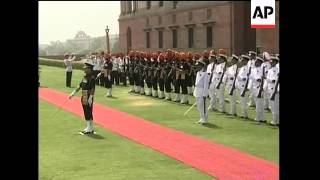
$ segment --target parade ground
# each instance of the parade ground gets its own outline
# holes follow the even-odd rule
[[[255,111],[254,107],[249,109],[249,120],[243,119],[218,112],[209,112],[209,124],[204,126],[195,123],[199,120],[199,114],[195,106],[185,117],[184,112],[191,106],[182,105],[160,99],[129,93],[129,87],[120,86],[113,86],[113,98],[105,98],[106,88],[96,85],[93,114],[96,134],[88,135],[80,135],[76,133],[85,126],[80,99],[80,92],[70,101],[67,96],[76,88],[84,74],[82,70],[73,70],[72,81],[72,88],[65,87],[65,69],[51,66],[41,66],[39,96],[39,151],[40,179],[124,179],[243,179],[279,179],[279,129],[262,123],[253,122]],[[271,112],[265,111],[266,120],[270,122],[272,118]],[[195,102],[194,98],[190,98],[190,105]],[[229,103],[226,103],[226,111],[229,112]],[[237,104],[237,113],[241,107]]]

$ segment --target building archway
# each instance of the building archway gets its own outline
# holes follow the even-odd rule
[[[132,50],[132,43],[131,28],[129,27],[128,26],[126,35],[127,41],[127,53]]]

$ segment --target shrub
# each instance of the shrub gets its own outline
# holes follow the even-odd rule
[[[51,60],[47,59],[39,58],[39,63],[40,65],[44,65],[58,67],[65,68],[65,65],[63,61],[59,60]],[[84,63],[82,62],[72,62],[72,68],[74,69],[78,69],[82,70],[83,69]]]

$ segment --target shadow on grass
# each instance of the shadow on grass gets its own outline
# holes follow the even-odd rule
[[[217,129],[221,129],[222,127],[216,125],[211,123],[208,123],[201,125],[208,128]]]
[[[266,123],[264,123],[252,120],[252,122],[250,122],[250,124],[264,126],[270,126]]]
[[[89,134],[85,135],[87,136],[94,139],[106,139],[104,137],[98,134]]]
[[[110,97],[106,97],[109,99],[118,99],[118,97],[112,96]]]

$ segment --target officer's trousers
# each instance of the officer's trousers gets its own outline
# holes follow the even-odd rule
[[[129,73],[128,78],[129,76],[129,82],[130,86],[134,86],[134,74],[133,73]]]
[[[216,104],[217,104],[216,89],[214,84],[212,83],[211,82],[209,89],[209,94],[210,100],[208,109],[211,110],[215,110],[217,109]]]
[[[279,93],[276,93],[275,98],[272,102],[272,100],[270,100],[271,109],[273,118],[271,122],[271,124],[275,124],[273,125],[279,124]]]
[[[98,70],[94,70],[93,73],[94,77],[96,78],[100,71]],[[99,85],[100,84],[99,80],[100,82],[100,78],[96,79],[96,85]]]
[[[168,77],[167,76],[164,80],[165,88],[165,92],[167,93],[171,93],[172,90],[171,85],[171,79]]]
[[[107,76],[109,77],[104,77],[104,84],[107,89],[112,88],[112,84],[110,75]]]
[[[192,95],[192,75],[188,75],[190,74],[186,75],[186,80],[187,90],[189,95]]]
[[[71,87],[72,71],[69,72],[66,72],[66,85],[67,87]]]
[[[225,112],[225,101],[224,92],[225,88],[223,84],[221,84],[218,90],[216,87],[216,90],[217,94],[220,107],[221,112]]]
[[[204,97],[196,97],[196,100],[197,108],[200,114],[200,122],[203,123],[207,123],[208,121],[208,112],[206,108],[206,98]]]
[[[119,84],[119,75],[118,71],[112,71],[111,74],[111,80],[112,84],[120,85]]]
[[[99,77],[100,85],[100,86],[104,87],[105,86],[104,83],[105,85],[104,78],[104,74],[101,74],[100,79]]]
[[[120,72],[120,82],[123,83],[123,84],[125,87],[127,83],[126,72]]]
[[[256,114],[255,121],[264,121],[264,99],[263,97],[259,98],[258,97],[254,97],[253,96],[256,107]]]
[[[88,105],[84,105],[82,104],[83,109],[85,118],[86,121],[93,120],[93,112],[92,114],[93,108],[93,101],[91,107],[88,103]]]
[[[266,91],[264,91],[264,107],[265,109],[269,108],[269,100],[270,96],[268,92]]]
[[[232,115],[236,114],[236,104],[237,94],[237,90],[235,89],[234,88],[233,93],[232,95],[229,95],[230,102],[230,114]],[[228,93],[229,94],[229,90]]]
[[[248,98],[248,94],[249,94],[247,91],[243,97],[240,95],[241,91],[239,93],[240,100],[241,112],[241,116],[245,118],[249,117],[248,116],[248,102],[247,104]]]

